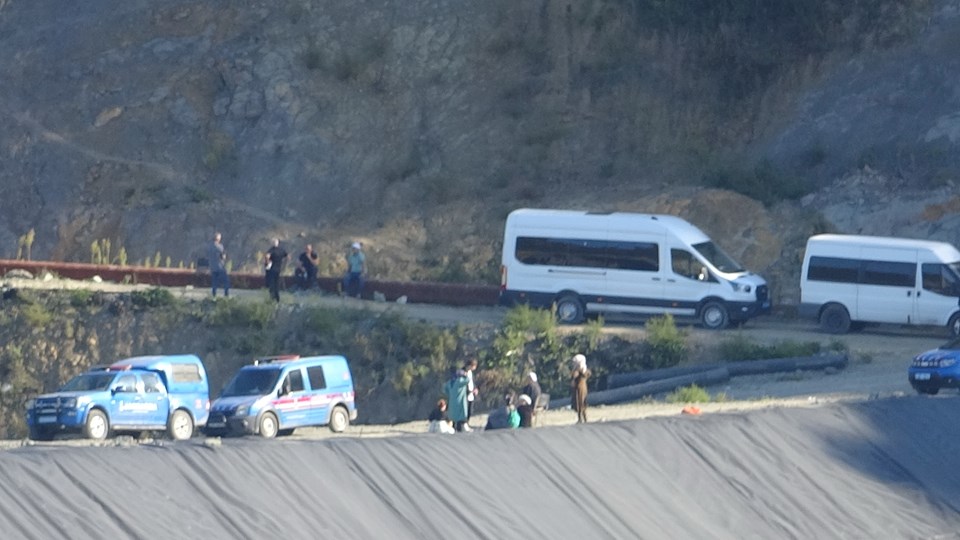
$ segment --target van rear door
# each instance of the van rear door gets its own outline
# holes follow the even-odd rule
[[[861,251],[862,264],[860,285],[858,289],[856,314],[851,313],[851,319],[896,324],[915,324],[917,320],[917,300],[920,289],[917,283],[917,250],[876,247],[863,247]]]

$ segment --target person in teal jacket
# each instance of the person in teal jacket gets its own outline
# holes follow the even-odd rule
[[[473,431],[467,423],[468,415],[468,402],[467,398],[468,390],[468,378],[466,374],[463,370],[457,370],[444,386],[444,392],[447,397],[448,406],[447,413],[449,418],[453,421],[456,431],[461,432]]]

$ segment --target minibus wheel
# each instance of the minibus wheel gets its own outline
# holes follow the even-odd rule
[[[579,298],[573,295],[567,295],[560,298],[556,304],[556,314],[559,322],[567,324],[577,324],[583,321],[584,315],[584,308],[582,303]]]
[[[952,316],[948,324],[948,326],[953,336],[960,336],[960,312]]]
[[[709,302],[701,308],[701,322],[704,327],[711,330],[722,329],[728,326],[729,322],[729,315],[724,305],[718,302]]]
[[[848,332],[851,325],[851,321],[847,310],[842,306],[838,304],[830,304],[822,312],[820,318],[820,326],[823,331],[833,334],[844,334]]]

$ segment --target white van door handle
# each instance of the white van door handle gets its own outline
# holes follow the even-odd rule
[[[667,279],[667,282],[674,283],[676,283],[676,280],[674,279]]]
[[[657,277],[653,277],[652,279],[651,277],[652,281],[661,281],[661,278]]]

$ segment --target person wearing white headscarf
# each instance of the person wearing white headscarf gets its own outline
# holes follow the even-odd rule
[[[572,366],[571,373],[571,402],[574,409],[578,414],[578,418],[577,423],[587,423],[587,418],[586,410],[587,408],[587,396],[588,392],[587,381],[591,373],[586,364],[586,357],[582,354],[576,354],[571,361]]]
[[[539,402],[542,392],[542,390],[538,382],[538,378],[536,372],[530,371],[527,375],[527,383],[521,390],[521,394],[527,395],[531,400],[534,410],[537,406],[542,406]]]

